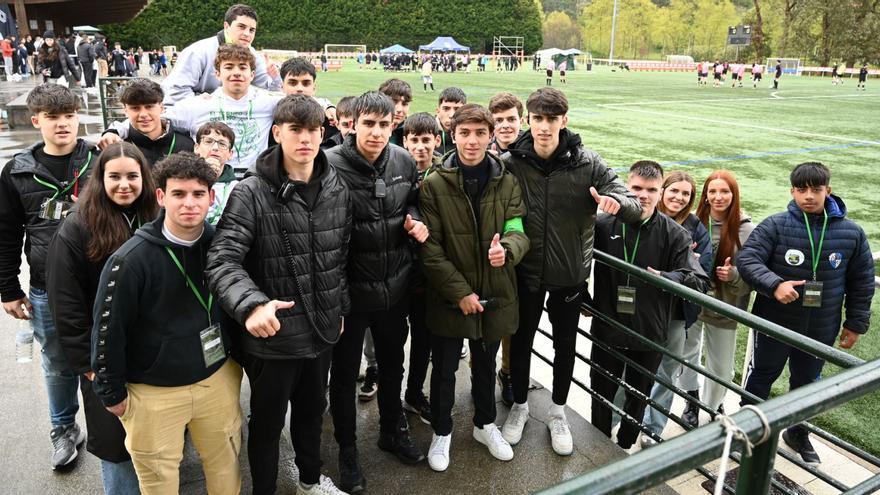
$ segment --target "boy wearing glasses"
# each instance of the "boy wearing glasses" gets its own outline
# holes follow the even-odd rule
[[[207,219],[212,226],[218,223],[232,190],[239,181],[236,178],[232,166],[226,162],[232,157],[235,135],[231,128],[222,122],[208,122],[200,127],[196,135],[197,141],[194,148],[195,153],[204,159],[211,167],[217,178],[212,188],[214,192],[214,199],[211,204]]]

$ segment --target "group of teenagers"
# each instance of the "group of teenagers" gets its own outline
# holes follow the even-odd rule
[[[798,165],[791,174],[792,203],[756,227],[740,207],[739,187],[731,171],[713,171],[704,183],[695,214],[696,183],[686,172],[665,172],[657,162],[642,160],[631,166],[625,183],[567,127],[569,104],[561,90],[540,88],[523,103],[512,93],[495,94],[487,107],[469,103],[461,88],[441,92],[436,115],[407,113],[413,94],[407,82],[392,78],[373,91],[332,104],[315,96],[315,68],[306,60],[293,58],[276,69],[252,53],[257,14],[237,4],[228,11],[223,31],[182,51],[177,69],[162,84],[134,79],[120,93],[128,121],[107,131],[97,146],[77,137],[79,100],[65,87],[46,83],[32,90],[27,101],[43,140],[15,155],[0,175],[0,293],[6,313],[30,321],[43,351],[56,469],[71,467],[87,434],[74,421],[82,393],[90,452],[101,458],[105,493],[177,493],[186,431],[200,456],[209,493],[239,493],[243,411],[239,405],[243,373],[250,383],[247,454],[254,493],[275,493],[279,471],[279,444],[287,412],[301,494],[360,492],[368,485],[359,457],[356,397],[365,333],[370,330],[378,369],[379,447],[407,465],[426,461],[435,472],[450,467],[456,375],[464,345],[469,346],[474,438],[496,459],[509,462],[530,418],[528,395],[532,343],[546,305],[553,336],[552,404],[545,418],[553,451],[565,457],[575,450],[565,408],[573,375],[577,332],[583,301],[639,334],[630,336],[605,319],[592,320],[592,425],[612,437],[612,404],[621,378],[628,384],[623,410],[660,434],[666,416],[646,407],[645,395],[668,407],[674,394],[622,358],[674,381],[698,401],[698,380],[647,342],[654,342],[698,365],[704,334],[707,369],[724,378],[732,377],[736,322],[689,304],[652,285],[592,261],[593,247],[653,273],[745,309],[755,289],[754,313],[824,343],[849,348],[868,327],[874,285],[872,257],[863,230],[847,218],[843,200],[831,193],[829,168],[814,162]],[[763,399],[789,361],[792,389],[818,380],[823,361],[758,333],[745,389]],[[339,463],[336,483],[321,473],[321,435],[328,396]],[[807,460],[818,461],[804,427],[788,429],[783,438]],[[427,452],[412,439],[406,410],[430,425],[434,433]],[[726,388],[707,380],[702,399],[713,410],[721,406]],[[631,448],[640,428],[625,420],[616,435],[620,447]],[[495,380],[510,411],[500,428],[496,423]],[[25,295],[18,278],[23,248],[30,268],[30,289]],[[684,419],[696,427],[699,409],[689,402]],[[406,391],[402,390],[407,339],[410,343]],[[431,363],[429,398],[423,392]],[[255,88],[282,89],[282,97]]]

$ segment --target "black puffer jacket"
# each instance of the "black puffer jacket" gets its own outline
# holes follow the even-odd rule
[[[642,212],[638,202],[598,154],[583,147],[580,137],[562,128],[556,153],[545,161],[535,153],[531,133],[522,134],[502,157],[507,162],[508,168],[518,179],[526,201],[527,214],[524,220],[524,227],[530,241],[530,249],[517,267],[518,281],[530,291],[574,287],[583,283],[589,276],[593,245],[593,229],[598,205],[590,194],[590,187],[595,187],[600,194],[615,198],[621,206],[618,216],[623,222],[636,222]]]
[[[406,150],[390,143],[372,166],[357,152],[355,141],[355,135],[348,135],[343,144],[327,151],[327,159],[336,169],[350,191],[354,217],[348,265],[348,272],[353,312],[386,310],[406,296],[410,281],[410,273],[414,268],[414,258],[410,244],[410,237],[403,227],[406,215],[411,214],[413,219],[419,219],[418,207],[418,183],[419,175],[414,161]],[[380,177],[386,185],[386,194],[384,198],[375,197],[376,182]]]
[[[34,151],[44,146],[42,142],[34,145],[14,155],[0,174],[0,294],[3,302],[11,302],[25,297],[18,279],[21,261],[22,243],[30,270],[30,286],[45,289],[45,265],[49,244],[61,221],[40,218],[41,205],[55,194],[54,190],[38,182],[35,177],[58,188],[62,191],[69,186],[77,175],[81,175],[77,184],[59,198],[69,202],[73,190],[81,191],[100,152],[90,143],[79,139],[63,182],[55,178],[46,166],[35,161]]]
[[[207,275],[210,288],[224,309],[242,326],[254,308],[271,300],[296,301],[295,307],[276,313],[282,325],[279,333],[269,338],[256,338],[244,330],[241,345],[243,351],[264,359],[314,358],[338,340],[342,316],[349,312],[348,288],[345,269],[352,222],[350,195],[333,167],[329,166],[322,151],[316,158],[312,179],[320,182],[320,190],[312,208],[297,191],[284,197],[280,192],[287,179],[282,163],[282,147],[278,145],[263,152],[256,163],[254,170],[234,188],[227,203],[208,256]],[[296,268],[296,278],[289,265],[291,255]]]

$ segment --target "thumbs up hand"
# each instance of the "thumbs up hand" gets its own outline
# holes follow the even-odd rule
[[[729,282],[732,278],[732,271],[734,268],[731,264],[731,257],[726,257],[725,261],[723,266],[716,267],[716,273],[718,280],[725,282]]]
[[[427,239],[429,235],[427,227],[420,221],[413,219],[411,215],[407,214],[403,226],[409,235],[415,238],[417,242],[424,243]]]
[[[500,243],[500,234],[496,233],[492,239],[488,253],[488,258],[492,267],[501,267],[505,264],[506,258],[506,251]]]
[[[592,197],[596,202],[599,208],[604,212],[609,214],[616,215],[620,208],[619,202],[610,196],[603,196],[599,194],[595,187],[590,186],[590,193]]]

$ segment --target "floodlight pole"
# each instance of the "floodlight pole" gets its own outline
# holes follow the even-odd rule
[[[618,0],[614,0],[613,9],[612,19],[611,36],[610,44],[609,65],[613,65],[614,61],[615,34],[616,28],[616,20],[618,9]]]

